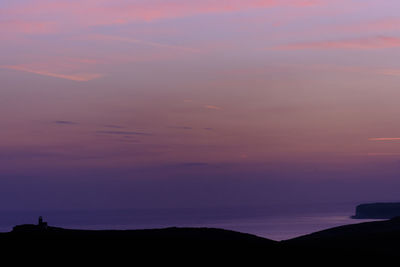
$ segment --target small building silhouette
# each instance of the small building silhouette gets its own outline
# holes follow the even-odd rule
[[[48,226],[47,222],[44,222],[42,216],[39,216],[38,223],[38,227],[42,230],[46,230]]]

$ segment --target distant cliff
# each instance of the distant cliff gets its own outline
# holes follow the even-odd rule
[[[351,218],[356,219],[390,219],[394,217],[400,216],[400,203],[370,203],[368,204],[362,204],[357,206],[356,209],[356,214]]]

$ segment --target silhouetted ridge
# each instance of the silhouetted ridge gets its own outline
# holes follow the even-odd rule
[[[251,253],[255,256],[262,258],[266,257],[272,260],[298,259],[315,261],[321,257],[338,260],[350,259],[359,262],[373,259],[383,259],[397,257],[400,240],[400,216],[389,220],[346,225],[325,230],[279,242],[247,234],[227,230],[212,228],[175,228],[136,230],[75,230],[48,226],[44,228],[39,225],[19,225],[14,227],[13,231],[6,233],[0,233],[0,243],[9,246],[10,241],[16,240],[18,244],[28,244],[24,241],[34,240],[34,246],[40,244],[46,246],[52,245],[56,248],[72,243],[74,248],[79,247],[86,249],[88,244],[90,248],[96,248],[109,253],[119,253],[123,251],[130,251],[134,248],[144,249],[152,253],[170,251],[182,253],[182,251],[196,257],[205,257],[210,256],[209,252],[222,256],[221,251],[227,251],[232,259],[236,256]],[[232,254],[233,251],[240,254]]]
[[[66,239],[94,240],[119,239],[131,240],[135,242],[154,242],[187,243],[227,243],[243,245],[244,244],[267,245],[272,245],[278,242],[249,234],[241,233],[233,231],[214,228],[179,228],[175,227],[160,229],[132,230],[78,230],[47,226],[45,229],[38,225],[27,224],[15,226],[11,232],[0,234],[0,238],[15,239],[55,239],[59,240]]]
[[[337,227],[321,231],[280,242],[285,249],[293,251],[313,251],[322,255],[327,255],[341,257],[359,258],[359,260],[367,260],[366,255],[370,258],[374,257],[387,256],[398,256],[398,247],[400,243],[400,217],[396,217],[392,219],[383,221],[368,222]]]

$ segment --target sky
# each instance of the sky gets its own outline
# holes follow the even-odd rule
[[[97,209],[284,205],[295,203],[331,203],[343,201],[398,201],[400,165],[399,83],[400,79],[400,33],[399,0],[72,0],[0,0],[0,209]]]

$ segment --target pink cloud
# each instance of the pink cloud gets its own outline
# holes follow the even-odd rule
[[[79,0],[81,1],[67,0],[54,1],[46,0],[39,0],[15,5],[13,7],[3,10],[0,15],[8,17],[22,16],[29,17],[34,17],[38,19],[49,17],[60,23],[66,23],[71,24],[71,22],[81,25],[123,24],[135,21],[150,21],[199,15],[203,14],[235,12],[251,9],[279,7],[297,7],[301,8],[313,6],[321,4],[323,0],[198,0],[194,1],[182,0],[173,0],[169,1],[159,0],[138,0],[134,1],[112,0]]]
[[[305,66],[303,65],[299,66],[297,65],[292,67],[300,68],[305,69],[303,68],[308,68],[313,70],[314,71],[328,71],[326,70],[352,73],[363,73],[376,75],[395,76],[400,76],[400,69],[395,69],[379,68],[375,67],[357,66],[347,66],[319,64],[315,64],[313,65]]]
[[[222,110],[222,108],[217,106],[211,105],[205,105],[204,107],[207,109],[218,110]]]
[[[314,71],[322,70],[323,71],[331,70],[335,71],[355,73],[366,73],[378,75],[396,76],[400,76],[400,69],[396,69],[378,68],[374,67],[358,66],[344,66],[336,65],[318,64],[314,64],[306,66],[302,65],[292,65],[292,67],[300,68],[304,69],[305,68],[311,69]]]
[[[194,48],[177,45],[174,45],[156,42],[140,40],[138,39],[126,37],[113,36],[109,35],[93,35],[88,38],[95,40],[110,41],[116,41],[130,43],[135,44],[139,44],[160,48],[165,48],[179,50],[188,52],[193,53],[198,53],[201,51],[199,50]]]
[[[282,45],[275,47],[275,49],[286,50],[291,50],[314,49],[378,49],[387,48],[400,47],[400,38],[395,37],[381,36],[375,36],[377,37],[372,37],[352,39],[335,41],[327,41],[295,43],[294,44]]]
[[[39,70],[31,69],[21,65],[12,65],[10,66],[0,66],[0,68],[15,70],[25,72],[31,73],[39,75],[53,77],[57,78],[70,80],[80,82],[84,82],[92,80],[100,77],[103,75],[97,74],[88,74],[84,73],[74,74],[73,75],[50,72],[45,70]]]
[[[241,155],[240,153],[240,158],[245,159],[249,158],[248,154],[246,153],[242,153]]]
[[[379,74],[391,76],[400,76],[400,69],[383,69],[381,70],[377,70],[378,75]]]
[[[3,34],[6,33],[12,33],[35,34],[45,34],[52,33],[57,31],[57,27],[55,23],[53,22],[30,21],[20,20],[6,20],[4,21],[0,21],[0,30]]]
[[[368,156],[400,156],[400,153],[392,153],[384,152],[380,152],[378,153],[367,153]]]
[[[367,140],[374,141],[399,141],[400,139],[400,137],[381,137],[379,138],[370,138]]]
[[[398,29],[400,25],[400,19],[396,18],[387,18],[383,19],[369,21],[366,21],[358,23],[355,23],[351,25],[344,25],[333,27],[332,30],[336,30],[342,32],[351,32],[355,33],[366,32],[377,32],[394,30],[398,30]]]

